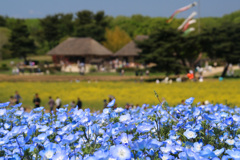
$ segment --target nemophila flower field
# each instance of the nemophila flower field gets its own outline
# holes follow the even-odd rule
[[[45,113],[43,107],[36,108],[29,113],[24,112],[19,109],[20,105],[8,107],[9,103],[0,103],[0,159],[52,159],[65,160],[70,159],[93,160],[97,159],[104,160],[109,159],[113,160],[138,159],[190,159],[194,160],[205,159],[240,159],[240,132],[239,128],[240,122],[240,108],[231,108],[221,104],[193,105],[194,98],[190,98],[185,101],[185,105],[178,105],[175,107],[169,107],[166,102],[153,106],[144,104],[136,109],[126,110],[122,108],[112,108],[116,100],[114,100],[108,104],[108,108],[104,109],[102,113],[97,112],[91,113],[89,109],[81,110],[75,108],[68,112],[67,107],[61,108],[55,113]]]

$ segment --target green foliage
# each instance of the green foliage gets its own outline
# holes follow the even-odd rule
[[[91,66],[89,70],[90,73],[96,72],[97,70],[97,68],[93,66]]]
[[[35,47],[34,42],[30,37],[30,35],[24,21],[19,19],[20,20],[17,20],[12,29],[11,37],[10,37],[8,46],[7,47],[11,52],[13,57],[23,57],[25,60],[26,58],[28,53],[34,53]]]
[[[0,151],[0,156],[3,157],[5,156],[5,151],[3,150]]]
[[[128,43],[132,40],[131,39],[127,33],[123,30],[121,30],[118,26],[116,27],[112,30],[108,29],[106,29],[105,37],[106,41],[104,42],[103,43],[104,46],[110,50],[115,53],[117,51],[123,47]]]
[[[58,28],[59,22],[58,15],[54,15],[52,16],[50,15],[46,17],[45,18],[40,20],[40,24],[42,28],[43,29],[39,32],[39,36],[41,36],[42,43],[44,43],[44,41],[47,41],[48,43],[49,49],[53,48],[54,46],[58,44],[58,40],[60,39],[60,33]]]
[[[75,33],[74,35],[78,37],[91,37],[100,42],[105,40],[104,33],[105,35],[105,28],[108,27],[109,22],[108,21],[107,17],[104,12],[105,11],[100,11],[95,14],[93,12],[86,10],[84,10],[76,13],[77,17],[75,21]]]
[[[211,30],[207,32],[211,46],[208,51],[210,57],[215,58],[224,58],[226,62],[231,63],[238,63],[240,59],[240,26],[237,24],[225,24],[227,25],[222,25],[222,26],[218,28],[214,28]]]
[[[6,21],[5,17],[4,17],[0,15],[0,27],[6,26]]]
[[[172,72],[175,72],[175,74],[180,74],[181,70],[186,69],[190,67],[194,67],[197,58],[201,50],[201,48],[199,45],[199,40],[197,36],[185,37],[182,36],[181,32],[179,32],[173,29],[159,29],[154,33],[150,35],[149,39],[146,40],[141,42],[137,42],[138,46],[143,50],[140,54],[142,62],[143,60],[146,64],[152,62],[157,64],[156,68],[160,71],[167,71],[168,74]]]
[[[239,24],[240,20],[239,22],[240,18],[240,10],[239,10],[237,11],[236,11],[230,14],[226,15],[225,15],[220,19],[222,19],[222,23],[228,24],[226,23],[232,23]]]
[[[3,59],[12,57],[10,56],[12,55],[8,54],[8,52],[2,47],[8,43],[8,40],[10,36],[11,32],[8,28],[4,27],[0,27],[0,60]]]
[[[2,64],[0,67],[0,71],[7,71],[11,69],[6,65],[6,64]]]

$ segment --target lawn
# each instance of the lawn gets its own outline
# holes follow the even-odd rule
[[[179,103],[184,99],[191,97],[195,97],[195,103],[207,100],[214,103],[226,103],[226,102],[232,106],[235,105],[240,106],[240,88],[239,90],[240,80],[225,80],[221,82],[214,80],[210,80],[202,83],[188,82],[183,83],[163,84],[148,83],[122,82],[91,82],[93,83],[83,82],[78,83],[72,82],[24,82],[0,82],[0,101],[3,102],[8,101],[10,96],[14,94],[15,90],[18,90],[23,99],[22,101],[25,108],[32,108],[33,106],[32,100],[35,93],[38,93],[42,101],[41,105],[48,107],[47,104],[49,96],[53,96],[54,100],[58,95],[62,100],[64,104],[70,104],[74,100],[76,101],[79,96],[83,103],[83,108],[89,108],[93,110],[101,110],[103,107],[103,99],[107,99],[109,95],[115,95],[117,105],[121,107],[127,103],[143,105],[143,103],[152,104],[158,103],[153,91],[156,90],[161,98],[165,97],[168,102],[170,102],[170,105],[175,105]]]

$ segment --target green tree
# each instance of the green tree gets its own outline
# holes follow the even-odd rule
[[[0,15],[0,27],[2,27],[6,26],[6,21],[5,17],[4,17]]]
[[[183,37],[181,32],[179,32],[174,29],[167,29],[163,28],[158,30],[154,33],[150,35],[149,39],[141,42],[137,42],[138,46],[143,50],[140,54],[141,60],[146,63],[152,62],[157,64],[155,68],[159,71],[166,71],[167,74],[172,73],[179,74],[182,70],[188,71],[189,68],[194,69],[196,65],[199,61],[202,55],[203,48],[201,44],[202,44],[201,39],[197,36]]]
[[[208,47],[208,53],[209,57],[214,58],[221,58],[225,60],[226,64],[226,66],[222,74],[222,77],[224,77],[228,68],[228,66],[231,62],[233,64],[240,63],[240,26],[237,24],[225,24],[218,28],[214,28],[206,33],[209,37],[209,42],[211,45],[212,46]]]
[[[27,54],[34,53],[35,49],[34,41],[30,38],[30,34],[29,33],[26,25],[25,24],[24,20],[22,20],[18,19],[13,27],[9,41],[9,43],[7,46],[7,47],[11,52],[13,57],[23,57],[25,61],[26,60]]]
[[[60,37],[59,26],[59,22],[58,15],[54,15],[52,16],[50,15],[40,20],[40,24],[42,28],[42,29],[38,34],[41,40],[40,43],[43,44],[45,43],[45,40],[48,44],[49,50],[58,44],[58,40],[62,37]]]
[[[80,37],[91,37],[100,42],[105,40],[104,33],[105,35],[105,30],[109,23],[107,17],[104,13],[103,11],[100,11],[95,14],[93,12],[86,10],[84,10],[76,13],[77,17],[75,21],[75,36]]]
[[[138,46],[142,51],[140,54],[140,60],[141,60],[145,63],[155,63],[156,65],[155,69],[159,71],[166,71],[167,73],[168,74],[175,71],[176,73],[180,72],[179,70],[182,66],[180,62],[179,63],[178,58],[176,54],[180,55],[180,49],[181,47],[177,48],[179,47],[175,44],[181,44],[181,39],[177,38],[180,37],[180,33],[173,30],[159,30],[152,34],[150,35],[149,39],[146,40],[141,42],[137,42]],[[172,42],[175,42],[173,45]],[[175,45],[174,47],[172,46]]]
[[[74,14],[58,14],[59,24],[58,28],[60,35],[61,38],[64,37],[73,35],[74,30],[73,15]]]
[[[0,27],[0,60],[6,57],[8,57],[8,56],[3,54],[4,48],[3,50],[3,46],[7,44],[8,42],[8,40],[10,36],[11,31],[9,29],[2,27]]]

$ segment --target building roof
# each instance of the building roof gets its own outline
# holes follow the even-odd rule
[[[141,49],[137,48],[137,46],[135,42],[133,41],[131,41],[122,48],[115,53],[114,56],[122,57],[133,56],[138,56],[139,54],[140,51],[141,53]],[[140,36],[136,36],[135,40],[138,41],[142,41],[148,39],[148,36],[144,35],[138,35]]]
[[[47,55],[53,55],[72,56],[85,56],[89,55],[102,56],[111,56],[112,54],[113,53],[93,39],[89,37],[85,38],[75,38],[71,37],[73,38],[69,38],[58,45],[47,53]]]

